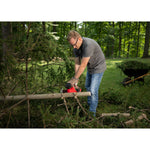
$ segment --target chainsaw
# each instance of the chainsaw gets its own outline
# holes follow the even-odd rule
[[[81,92],[81,87],[80,89],[77,85],[76,87],[72,86],[72,84],[70,83],[66,83],[65,88],[67,89],[63,90],[63,87],[60,92],[63,93],[68,93]]]

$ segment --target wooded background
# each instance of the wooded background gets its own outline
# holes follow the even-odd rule
[[[67,35],[70,30],[76,30],[84,37],[88,37],[93,39],[97,41],[100,45],[104,53],[106,58],[148,58],[150,54],[149,46],[150,40],[150,22],[0,22],[0,66],[1,70],[0,72],[1,94],[6,95],[2,88],[8,89],[8,85],[6,83],[11,80],[12,85],[17,85],[20,80],[23,84],[21,86],[22,92],[19,93],[24,95],[23,89],[35,89],[39,90],[39,88],[42,84],[42,90],[45,89],[43,85],[49,84],[46,89],[53,92],[56,87],[65,84],[63,83],[73,76],[73,61],[69,59],[74,56],[73,53],[72,48],[69,44],[66,38]],[[15,87],[7,91],[8,95],[14,91]],[[52,61],[55,66],[51,67],[52,65]],[[13,80],[14,77],[17,80]],[[60,63],[63,61],[65,63]]]
[[[41,54],[41,55],[34,54],[34,59],[38,59],[43,56],[48,58],[49,57],[53,56],[53,52],[54,52],[56,48],[61,47],[65,51],[68,56],[72,56],[72,49],[68,45],[66,38],[68,33],[71,29],[79,31],[82,36],[92,38],[98,42],[102,48],[104,53],[107,58],[112,57],[110,58],[125,57],[141,57],[145,58],[149,56],[150,28],[150,22],[1,22],[0,25],[0,48],[1,52],[0,54],[1,62],[6,60],[9,53],[16,58],[22,58],[26,50],[31,51],[35,51]],[[44,56],[44,54],[50,55],[48,56]],[[38,46],[42,46],[38,48]]]

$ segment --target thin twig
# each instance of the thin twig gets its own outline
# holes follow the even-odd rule
[[[66,100],[64,96],[63,97],[63,93],[61,93],[62,95],[61,99],[65,100],[64,101],[64,102],[66,109],[67,113],[70,114],[68,109]]]
[[[30,129],[30,103],[29,99],[27,99],[28,109],[28,126]]]
[[[17,103],[8,108],[1,113],[0,116],[1,117],[8,112],[23,102],[27,99],[26,97],[24,98]]]
[[[8,93],[7,96],[9,96],[14,90],[20,81],[18,81],[14,86]]]
[[[8,127],[10,120],[11,116],[11,112],[10,111],[9,117],[6,128],[8,128]]]
[[[80,122],[80,124],[82,124],[89,123],[93,121],[98,120],[101,118],[104,118],[101,116],[99,117],[96,118],[96,117],[90,120],[84,122]]]
[[[26,95],[27,99],[28,111],[28,126],[30,129],[30,104],[28,96],[28,54],[26,54]]]
[[[4,98],[5,101],[5,95],[1,87],[0,86],[0,90]]]
[[[150,111],[150,109],[139,109],[135,107],[131,106],[129,106],[129,109],[134,109],[134,110],[145,113],[145,111]],[[131,110],[129,110],[129,111],[130,111]]]
[[[79,100],[77,97],[76,93],[74,97],[77,101],[77,102],[85,114],[87,115],[87,113],[84,109]]]
[[[63,103],[61,104],[57,104],[57,107],[59,107],[65,104]]]

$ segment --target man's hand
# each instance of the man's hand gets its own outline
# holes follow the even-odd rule
[[[67,82],[68,83],[72,84],[71,85],[76,87],[78,83],[78,79],[77,79],[73,77],[74,78],[70,78],[72,79]]]

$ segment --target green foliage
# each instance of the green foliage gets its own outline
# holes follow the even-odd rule
[[[38,107],[40,110],[42,117],[43,127],[47,127],[45,126],[50,122],[52,122],[52,118],[53,118],[50,112],[51,106],[51,105],[45,107],[45,106],[43,103],[38,106]]]
[[[55,55],[56,47],[57,43],[56,42],[50,34],[43,34],[33,33],[35,34],[31,34],[28,39],[28,43],[26,44],[28,44],[27,48],[28,46],[27,51],[29,48],[29,56],[27,57],[31,57],[34,61],[46,60],[50,60],[55,56],[57,55]],[[34,45],[35,42],[35,47]],[[31,51],[30,49],[31,46]],[[33,41],[34,40],[36,41]]]
[[[145,85],[143,88],[145,89],[141,89],[141,85],[140,87],[138,84],[137,82],[136,84],[130,87],[127,87],[125,92],[127,95],[126,94],[126,98],[124,95],[125,100],[124,101],[124,105],[127,109],[130,106],[136,107],[140,109],[144,108],[146,109],[150,107],[149,98],[149,93],[144,91],[147,91],[149,88],[149,86]],[[128,93],[126,93],[127,92],[128,90]]]
[[[145,79],[145,84],[140,86],[137,82],[131,86],[127,87],[123,87],[120,83],[125,76],[121,73],[119,69],[116,69],[116,62],[121,62],[122,60],[118,59],[114,60],[107,60],[107,69],[105,72],[102,82],[100,90],[100,100],[102,100],[99,104],[97,110],[96,118],[91,120],[86,120],[86,116],[78,105],[77,102],[72,99],[66,99],[70,115],[67,114],[66,110],[64,105],[58,106],[63,103],[61,99],[51,100],[44,100],[34,101],[34,100],[30,102],[31,108],[31,127],[36,127],[59,128],[120,128],[125,127],[124,122],[128,120],[128,118],[118,117],[109,117],[96,119],[103,113],[124,112],[131,112],[131,117],[135,118],[140,114],[129,110],[129,105],[138,109],[149,109],[150,105],[149,100],[149,75]],[[31,61],[29,64],[28,82],[29,90],[29,94],[34,92],[39,93],[46,93],[59,92],[65,81],[70,80],[69,75],[67,75],[68,71],[71,72],[73,66],[66,72],[65,66],[69,64],[74,64],[68,59],[61,61],[56,59],[54,62],[48,62],[44,61],[36,62]],[[18,113],[23,111],[27,113],[27,105],[23,108],[20,106],[16,108],[17,112],[14,111],[12,116],[14,116],[20,120],[18,124],[15,119],[11,119],[9,124],[8,122],[9,116],[1,118],[1,126],[5,128],[8,123],[8,127],[12,127],[27,126],[27,114],[23,113]],[[22,82],[25,78],[21,80],[21,82],[13,93],[14,95],[18,94],[22,94],[26,91],[22,91],[23,86]],[[148,127],[147,121],[142,120],[132,125],[132,127]],[[86,98],[81,98],[80,102],[83,106],[88,113],[88,108],[86,108]],[[14,80],[13,85],[16,80],[14,77],[13,80],[8,81],[5,87],[8,89],[8,85]],[[25,69],[23,62],[21,67],[20,65],[18,69]],[[65,54],[61,50],[61,55],[67,58]],[[148,60],[140,60],[143,62],[148,63]],[[26,118],[24,121],[20,118]],[[84,81],[86,77],[83,75]],[[17,76],[21,79],[21,76]],[[148,112],[147,114],[148,118],[149,116]]]
[[[115,91],[114,89],[109,88],[108,91],[105,91],[102,96],[103,96],[103,99],[109,103],[112,104],[119,105],[123,103],[123,97],[119,91]]]

